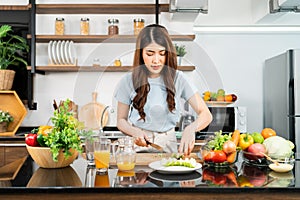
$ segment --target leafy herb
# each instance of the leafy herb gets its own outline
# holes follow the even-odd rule
[[[0,110],[0,123],[5,122],[9,123],[13,121],[14,119],[13,118],[9,113],[9,112],[4,111]]]
[[[46,146],[50,147],[50,151],[52,152],[52,157],[54,161],[57,161],[57,158],[59,154],[60,150],[62,150],[64,154],[64,157],[67,158],[72,155],[70,151],[70,149],[74,149],[80,152],[82,152],[81,141],[79,137],[79,133],[80,131],[78,128],[79,124],[76,118],[74,118],[73,113],[68,111],[69,109],[69,104],[70,100],[68,98],[60,107],[60,108],[54,111],[54,117],[51,118],[51,120],[54,125],[52,130],[45,139],[45,142]]]
[[[219,132],[215,132],[215,137],[211,140],[207,144],[210,149],[217,150],[222,150],[223,148],[223,144],[227,141],[231,139],[231,135],[232,133],[228,134],[230,135],[224,134],[223,136],[221,129]]]

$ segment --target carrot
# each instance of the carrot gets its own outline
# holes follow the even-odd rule
[[[234,185],[238,187],[238,183],[234,172],[232,171],[227,174],[227,178],[233,183],[234,183]]]
[[[231,141],[233,141],[236,145],[237,146],[238,146],[240,134],[240,131],[239,130],[235,130],[232,134],[231,137]]]
[[[229,154],[228,154],[227,158],[227,162],[232,163],[236,160],[235,159],[237,152],[235,151],[233,152]]]

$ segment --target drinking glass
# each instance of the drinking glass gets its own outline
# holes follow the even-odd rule
[[[97,135],[93,135],[93,136],[85,138],[85,148],[86,158],[88,162],[88,166],[93,166],[95,165],[94,158],[94,142],[98,140],[99,140],[99,136]]]
[[[94,141],[94,157],[96,169],[98,174],[104,173],[107,172],[108,168],[109,168],[110,156],[111,140],[103,137],[99,137],[99,140]]]

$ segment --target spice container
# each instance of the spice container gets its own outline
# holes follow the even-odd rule
[[[64,35],[65,28],[64,23],[64,18],[56,18],[55,25],[55,35]]]
[[[89,35],[89,18],[81,18],[80,27],[80,34],[83,35]]]
[[[138,35],[140,31],[144,28],[144,19],[138,18],[133,20],[134,30],[134,35]]]
[[[109,26],[108,27],[108,35],[117,35],[119,32],[119,26],[118,28],[119,20],[117,19],[108,19]]]

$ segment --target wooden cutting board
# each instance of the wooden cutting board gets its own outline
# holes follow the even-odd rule
[[[169,153],[137,153],[136,161],[136,165],[142,165],[146,166],[150,163],[152,162],[161,160],[163,158],[168,158],[173,154]],[[194,153],[191,153],[189,157],[192,158],[196,159],[197,162],[200,162],[200,158]],[[110,161],[110,165],[116,165],[116,162],[114,157],[112,156]]]
[[[97,102],[97,92],[93,92],[92,95],[92,102],[89,103],[85,105],[81,108],[79,113],[78,116],[79,121],[84,123],[85,128],[89,130],[99,130],[101,125],[101,117],[103,112],[105,108],[105,105],[102,104]],[[104,114],[103,119],[102,126],[105,127],[108,121],[108,114],[107,109]]]

